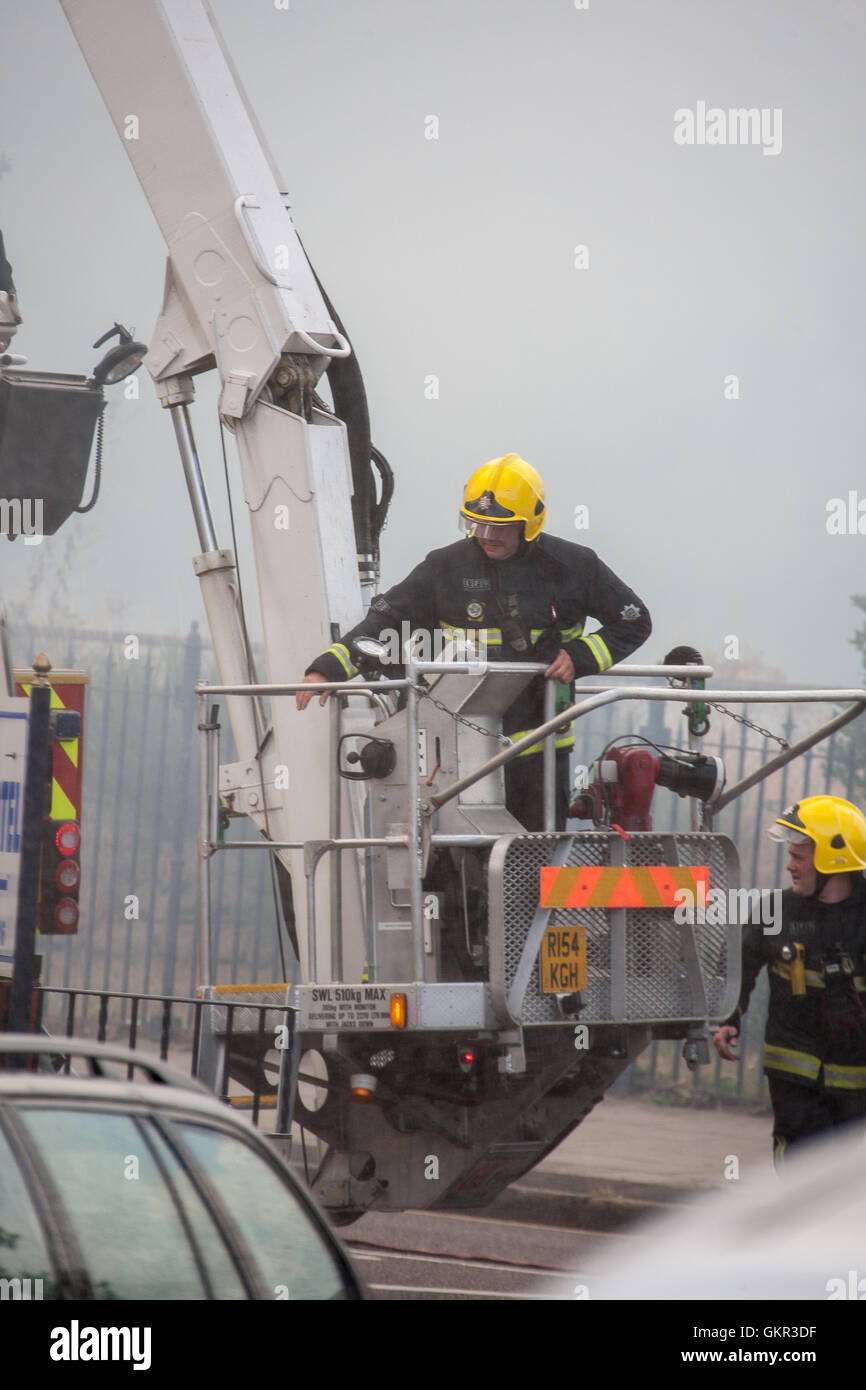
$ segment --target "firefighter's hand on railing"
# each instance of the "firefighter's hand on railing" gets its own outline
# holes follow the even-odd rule
[[[734,1025],[724,1025],[713,1035],[713,1042],[717,1052],[723,1059],[735,1061],[739,1060],[739,1053],[733,1048],[738,1035],[738,1028]]]
[[[556,680],[569,685],[575,678],[575,668],[571,658],[564,649],[560,649],[553,661],[544,673],[544,678]]]
[[[304,710],[309,702],[316,693],[312,689],[310,692],[296,691],[296,708],[301,711]],[[316,671],[312,671],[304,676],[304,682],[314,684],[325,682],[327,681],[327,677]],[[330,692],[326,691],[320,695],[319,702],[321,707],[327,702]]]

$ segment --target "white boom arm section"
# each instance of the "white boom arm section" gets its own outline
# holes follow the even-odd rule
[[[350,351],[332,322],[285,205],[277,173],[203,0],[60,0],[164,236],[169,250],[163,306],[146,361],[163,404],[172,412],[199,535],[198,573],[223,683],[249,683],[250,675],[237,602],[235,557],[217,544],[188,418],[193,374],[216,366],[221,378],[220,411],[237,438],[254,543],[269,681],[297,681],[307,661],[333,641],[333,624],[343,629],[359,621],[363,611],[351,509],[352,482],[345,428],[316,409],[297,414],[273,404],[268,384],[277,368],[300,371],[306,397],[330,358]],[[273,701],[273,739],[261,759],[271,838],[298,841],[329,834],[328,721],[317,711],[301,716],[287,699]],[[228,698],[229,713],[240,763],[252,767],[262,747],[251,700]],[[300,852],[281,853],[293,876],[296,922],[306,976],[305,900]],[[264,829],[258,786],[253,803],[239,773],[236,805]],[[280,763],[288,769],[289,792],[270,787]],[[326,966],[330,941],[322,937],[317,958]]]

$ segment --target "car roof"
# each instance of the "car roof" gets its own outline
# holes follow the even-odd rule
[[[81,1038],[9,1033],[0,1035],[0,1054],[23,1054],[48,1057],[62,1056],[86,1058],[91,1064],[91,1071],[98,1073],[103,1062],[110,1061],[129,1064],[148,1072],[153,1080],[178,1085],[186,1085],[194,1089],[205,1090],[200,1083],[152,1054],[112,1044]]]
[[[237,1116],[209,1090],[198,1081],[150,1054],[108,1044],[73,1038],[51,1038],[8,1034],[0,1036],[0,1057],[22,1054],[82,1060],[90,1066],[90,1074],[86,1076],[62,1072],[0,1069],[0,1102],[28,1100],[59,1100],[90,1105],[108,1103],[160,1110],[183,1109],[227,1124],[247,1137],[261,1138],[250,1125]],[[143,1079],[129,1079],[112,1075],[106,1071],[107,1064],[134,1067]]]

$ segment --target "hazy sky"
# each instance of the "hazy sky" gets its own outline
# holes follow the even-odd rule
[[[287,11],[268,0],[215,0],[214,11],[288,187],[299,232],[354,341],[364,371],[376,441],[394,465],[398,488],[383,546],[385,584],[399,579],[427,550],[454,540],[461,485],[478,463],[515,449],[540,469],[548,487],[550,531],[591,545],[646,601],[656,622],[646,659],[684,641],[720,655],[727,635],[801,683],[859,684],[851,594],[866,592],[866,534],[828,535],[827,502],[855,491],[866,507],[862,397],[866,132],[863,109],[866,6],[859,0],[592,0],[580,11],[571,0],[292,0]],[[37,368],[87,372],[97,359],[89,345],[118,317],[148,340],[162,299],[163,239],[56,0],[0,0],[4,75],[0,97],[0,216],[26,322],[13,345]],[[103,495],[98,507],[37,548],[0,540],[0,581],[6,600],[44,615],[63,576],[65,602],[84,624],[183,632],[201,610],[190,561],[197,544],[170,427],[146,378],[137,402],[115,389],[107,417]],[[763,110],[763,143],[675,143],[675,112],[702,108]],[[212,486],[221,544],[228,544],[212,388],[199,377],[196,427]],[[589,508],[589,529],[574,529],[575,507]],[[439,399],[424,397],[428,376],[439,377]],[[725,399],[726,378],[738,378],[739,399]],[[575,247],[588,247],[588,268],[575,267]]]

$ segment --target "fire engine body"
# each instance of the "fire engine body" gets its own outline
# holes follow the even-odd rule
[[[685,1037],[693,1060],[706,1051],[706,1024],[731,1012],[739,991],[738,929],[679,923],[676,893],[737,884],[737,856],[729,840],[712,833],[709,806],[720,790],[721,775],[693,782],[694,755],[665,772],[693,795],[693,830],[683,836],[653,830],[647,820],[653,770],[644,759],[624,809],[638,818],[621,826],[602,793],[587,792],[577,811],[599,822],[592,830],[528,835],[505,808],[503,762],[521,747],[494,752],[502,713],[540,666],[473,663],[458,649],[437,663],[407,662],[405,678],[355,681],[323,710],[296,711],[293,696],[304,662],[360,620],[377,582],[374,491],[362,398],[344,421],[315,395],[316,383],[328,371],[336,406],[352,351],[296,236],[278,174],[203,0],[60,0],[119,135],[134,111],[138,138],[122,140],[169,248],[163,303],[146,360],[160,401],[172,419],[201,549],[194,559],[222,683],[199,693],[202,739],[199,970],[203,997],[219,998],[210,963],[208,866],[219,845],[218,818],[248,816],[279,863],[286,924],[297,947],[297,975],[284,989],[298,1011],[291,1067],[302,1083],[293,1119],[322,1146],[312,1185],[337,1220],[350,1220],[367,1210],[480,1207],[539,1160],[575,1127],[653,1036]],[[234,438],[252,534],[268,683],[256,685],[233,552],[218,541],[191,428],[194,377],[208,369],[219,372],[221,421]],[[226,1047],[235,1079],[266,1079],[273,1039],[226,1037],[216,1022],[203,1050],[202,1073],[215,1072]],[[542,730],[551,806],[554,737],[568,719],[621,697],[689,701],[690,692],[644,685],[630,691],[582,689],[573,711],[551,717]],[[237,758],[221,764],[215,701],[227,709]],[[282,1001],[278,986],[251,988],[250,999]],[[648,679],[657,668],[631,667],[611,674]]]

